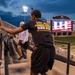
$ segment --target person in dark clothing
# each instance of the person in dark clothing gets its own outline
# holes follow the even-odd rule
[[[24,31],[20,33],[19,32],[18,40],[17,51],[20,57],[17,59],[19,60],[23,59],[21,58],[27,59],[27,51],[26,51],[28,48],[29,43],[28,40],[29,35],[28,30],[26,30]],[[24,23],[22,20],[20,23],[20,28]]]
[[[8,55],[8,51],[10,55],[11,56],[15,55],[14,49],[12,45],[12,42],[11,42],[13,38],[11,34],[10,36],[9,32],[7,35],[3,37],[4,43],[4,54],[5,56]]]
[[[30,75],[38,75],[40,73],[42,75],[47,75],[46,72],[50,69],[51,70],[53,66],[55,54],[55,48],[53,44],[52,32],[51,31],[51,26],[47,23],[41,20],[41,16],[42,16],[40,11],[38,10],[33,10],[30,16],[31,17],[31,21],[30,21],[26,23],[21,27],[17,28],[13,30],[14,29],[9,29],[3,26],[2,27],[2,22],[0,19],[0,29],[1,29],[12,34],[15,34],[23,31],[27,29],[29,30],[29,31],[32,35],[33,40],[36,48],[33,52],[31,56],[31,71]]]

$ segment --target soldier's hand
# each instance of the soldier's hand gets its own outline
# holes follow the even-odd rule
[[[3,29],[2,21],[0,17],[0,29]]]
[[[2,21],[0,17],[0,26],[2,26]]]

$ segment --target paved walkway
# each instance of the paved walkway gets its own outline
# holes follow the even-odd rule
[[[28,49],[27,54],[27,58],[28,56],[27,60],[29,61],[21,63],[9,64],[9,67],[8,65],[9,69],[9,75],[30,75],[30,64],[31,60],[30,62],[31,53]],[[53,66],[53,70],[50,71],[50,70],[46,73],[49,75],[62,75],[60,74],[64,75],[66,74],[61,73],[63,72],[58,69],[54,67]],[[40,74],[39,73],[39,75],[40,75]]]
[[[14,59],[14,62],[12,62],[12,58],[10,56],[10,59],[8,61],[10,60],[11,61],[9,65],[8,63],[8,71],[9,75],[30,75],[30,61],[31,63],[30,59],[31,55],[31,51],[28,50],[27,53],[27,61],[22,62],[20,61],[21,62],[16,62],[17,58]],[[50,70],[46,73],[49,75],[66,75],[66,64],[59,61],[55,60],[54,67],[53,65],[53,70],[50,71]],[[71,73],[68,75],[75,75],[75,71],[74,73],[75,69],[75,66],[71,66],[70,64],[70,69],[69,73]],[[0,68],[1,74],[2,75],[6,75],[4,73],[4,69],[2,68]],[[8,60],[8,57],[7,58]]]

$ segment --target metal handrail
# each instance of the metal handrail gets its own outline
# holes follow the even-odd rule
[[[6,46],[3,46],[3,44],[2,43],[3,41],[2,41],[2,33],[0,33],[0,62],[1,64],[4,64],[4,67],[3,67],[4,71],[0,71],[0,75],[3,75],[4,74],[4,75],[9,75],[9,72],[8,72],[8,63],[6,62],[6,57],[4,56],[4,51],[3,50],[4,48],[1,48]],[[3,58],[2,56],[4,56]],[[1,70],[1,69],[0,70]],[[3,72],[4,72],[4,73]],[[3,74],[2,74],[3,73]]]
[[[6,44],[7,46],[6,39],[7,41],[7,37],[6,36],[3,40],[4,44],[4,52],[5,64],[5,75],[9,75],[9,72],[7,59],[8,55],[7,56],[5,52],[7,48]]]
[[[1,71],[2,59],[2,33],[0,33],[0,75],[1,75]]]
[[[2,58],[2,33],[0,33],[0,61]]]
[[[70,42],[66,42],[57,40],[55,40],[55,43],[58,43],[67,44],[68,49],[67,54],[67,65],[66,70],[66,74],[69,75],[69,71],[70,61]]]

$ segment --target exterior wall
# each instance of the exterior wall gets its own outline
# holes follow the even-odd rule
[[[54,36],[60,36],[58,37],[64,36],[62,37],[69,36],[75,36],[75,31],[65,31],[61,32],[54,32]]]

